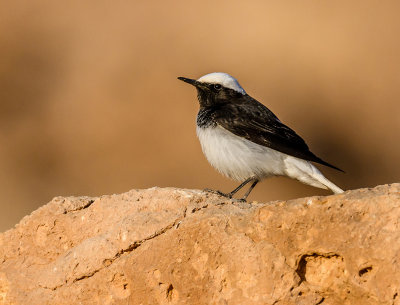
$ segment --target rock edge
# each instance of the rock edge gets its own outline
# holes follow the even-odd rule
[[[284,304],[400,304],[400,187],[399,183],[368,189],[353,190],[339,195],[262,203],[239,203],[196,190],[168,188],[154,188],[143,190],[132,190],[124,194],[96,197],[57,197],[22,220],[16,227],[0,235],[0,304]]]

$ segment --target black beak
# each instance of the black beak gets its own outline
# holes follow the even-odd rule
[[[178,79],[190,84],[194,86],[197,86],[198,84],[199,83],[195,80],[183,77],[178,77]]]

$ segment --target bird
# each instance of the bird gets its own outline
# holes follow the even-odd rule
[[[312,162],[324,165],[342,172],[339,168],[324,161],[311,152],[305,141],[293,130],[279,120],[277,116],[263,104],[250,96],[233,76],[222,72],[215,72],[204,75],[196,80],[184,77],[177,77],[182,81],[194,86],[197,90],[197,96],[200,108],[197,117],[196,131],[203,153],[210,164],[224,176],[240,182],[240,185],[228,193],[206,189],[206,190],[231,199],[241,189],[251,182],[249,189],[239,201],[246,201],[250,193],[261,180],[274,176],[286,176],[317,188],[328,189],[337,194],[345,192],[326,178]]]

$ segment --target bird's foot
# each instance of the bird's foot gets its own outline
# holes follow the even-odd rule
[[[246,198],[243,198],[239,199],[234,199],[235,201],[240,202],[247,202]]]
[[[230,199],[236,202],[247,202],[246,197],[245,197],[238,199],[233,198],[233,195],[235,194],[229,193],[224,193],[220,191],[216,190],[214,190],[206,188],[203,191],[214,194]]]
[[[224,197],[231,199],[233,195],[230,193],[224,193],[220,191],[216,190],[214,190],[206,188],[207,189],[202,190],[209,193],[211,193]]]

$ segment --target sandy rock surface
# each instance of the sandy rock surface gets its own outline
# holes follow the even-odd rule
[[[123,194],[96,198],[80,197],[58,197],[23,219],[15,228],[0,235],[0,304],[130,304],[325,304],[400,304],[400,183],[351,191],[340,195],[263,203],[238,203],[199,191],[168,188],[160,189],[133,190]]]

